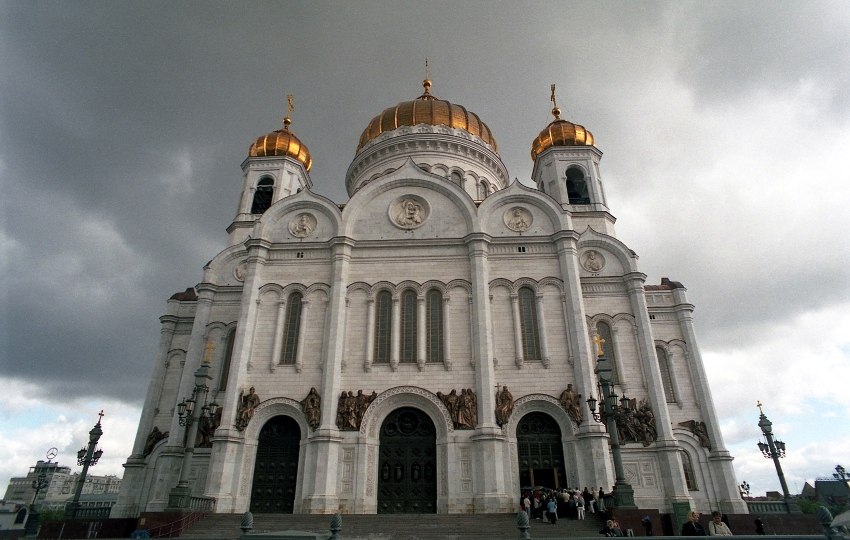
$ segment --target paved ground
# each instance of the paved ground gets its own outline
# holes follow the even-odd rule
[[[343,515],[341,537],[347,539],[399,540],[440,540],[517,539],[519,532],[516,526],[516,514],[409,515]],[[251,533],[276,532],[290,530],[329,533],[331,515],[300,515],[254,514],[254,528]],[[583,521],[561,520],[554,526],[543,523],[539,520],[531,520],[529,532],[532,538],[601,537],[598,532],[605,524],[593,514]],[[181,538],[236,540],[242,534],[239,528],[241,514],[213,514],[207,516],[183,534]]]

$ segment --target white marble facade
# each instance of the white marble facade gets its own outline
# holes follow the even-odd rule
[[[623,451],[625,469],[640,507],[670,511],[673,501],[689,501],[700,511],[746,512],[718,424],[684,289],[674,281],[646,287],[634,253],[616,238],[599,171],[600,151],[593,146],[555,145],[536,156],[532,187],[512,182],[494,147],[461,128],[424,124],[387,131],[365,143],[344,178],[351,198],[341,206],[315,193],[303,163],[288,155],[246,158],[238,214],[229,229],[229,246],[212,259],[195,291],[169,299],[146,403],[113,518],[163,510],[180,473],[184,430],[176,420],[176,404],[190,393],[207,344],[213,343],[211,397],[223,406],[222,422],[212,438],[212,447],[196,450],[189,475],[195,494],[216,498],[216,512],[244,512],[250,505],[258,433],[267,420],[283,414],[297,421],[301,434],[294,511],[298,513],[376,513],[380,428],[385,417],[400,407],[413,407],[428,415],[436,428],[437,513],[515,512],[520,486],[516,425],[526,413],[545,412],[559,425],[569,486],[613,486],[613,466],[605,428],[593,420],[583,400],[596,391],[592,337],[601,321],[609,326],[619,383],[616,392],[650,403],[659,435],[651,445],[627,444]],[[437,393],[472,388],[479,399],[476,429],[456,429]],[[400,360],[399,296],[410,289],[416,294],[418,314],[416,362]],[[340,431],[336,425],[337,399],[342,391],[377,393],[357,431]],[[441,362],[425,361],[425,294],[437,289],[442,299]],[[538,326],[539,358],[524,358],[518,304],[520,289],[533,291]],[[375,299],[382,290],[392,294],[389,362],[375,361]],[[287,301],[296,290],[303,296],[294,361],[281,362]],[[244,432],[234,426],[240,393],[253,386],[261,401]],[[499,427],[494,413],[496,384],[508,386],[516,401],[509,423]],[[582,424],[574,423],[557,400],[569,383],[582,395]],[[322,397],[320,425],[311,429],[299,403],[314,386]],[[273,179],[272,205],[262,214],[250,213],[259,180]],[[571,203],[565,181],[578,170],[584,183],[581,204]],[[171,433],[144,456],[145,443],[153,427]],[[708,449],[683,422],[703,422],[712,448]],[[693,474],[688,487],[682,459],[690,461]],[[234,331],[228,371],[228,336]]]

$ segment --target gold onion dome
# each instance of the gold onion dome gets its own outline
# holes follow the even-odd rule
[[[302,163],[308,172],[313,162],[308,149],[289,129],[292,120],[287,116],[284,120],[284,129],[275,131],[266,135],[259,137],[251,146],[249,150],[249,157],[259,157],[286,156],[291,157]]]
[[[357,153],[370,141],[384,132],[392,131],[403,126],[413,126],[421,124],[434,125],[444,125],[457,129],[461,129],[480,138],[498,153],[498,146],[488,126],[474,113],[461,106],[437,98],[430,93],[431,81],[426,78],[423,82],[424,93],[415,100],[400,103],[396,106],[387,108],[380,114],[372,119],[368,126],[361,135],[357,149]]]
[[[535,139],[532,144],[531,156],[532,161],[536,161],[537,156],[549,148],[555,146],[594,146],[594,139],[592,133],[580,125],[574,124],[568,121],[560,119],[561,110],[556,106],[551,110],[556,119],[548,125]]]

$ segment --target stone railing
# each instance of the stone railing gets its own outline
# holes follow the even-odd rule
[[[76,519],[104,519],[109,517],[111,509],[108,505],[103,507],[80,507],[76,508],[73,518]]]
[[[750,514],[784,514],[788,513],[788,509],[784,501],[747,501],[748,510]]]

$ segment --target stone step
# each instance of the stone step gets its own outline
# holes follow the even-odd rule
[[[347,515],[342,516],[342,531],[339,536],[348,539],[403,540],[490,539],[516,539],[519,533],[516,527],[516,514],[475,514],[419,515],[404,514],[388,515]],[[252,534],[286,531],[302,531],[328,535],[332,515],[308,515],[254,514],[254,526]],[[584,520],[561,519],[553,526],[532,518],[529,533],[535,538],[599,537],[598,531],[604,526],[604,519],[591,514]],[[180,536],[186,538],[234,540],[240,537],[241,514],[210,514]]]

